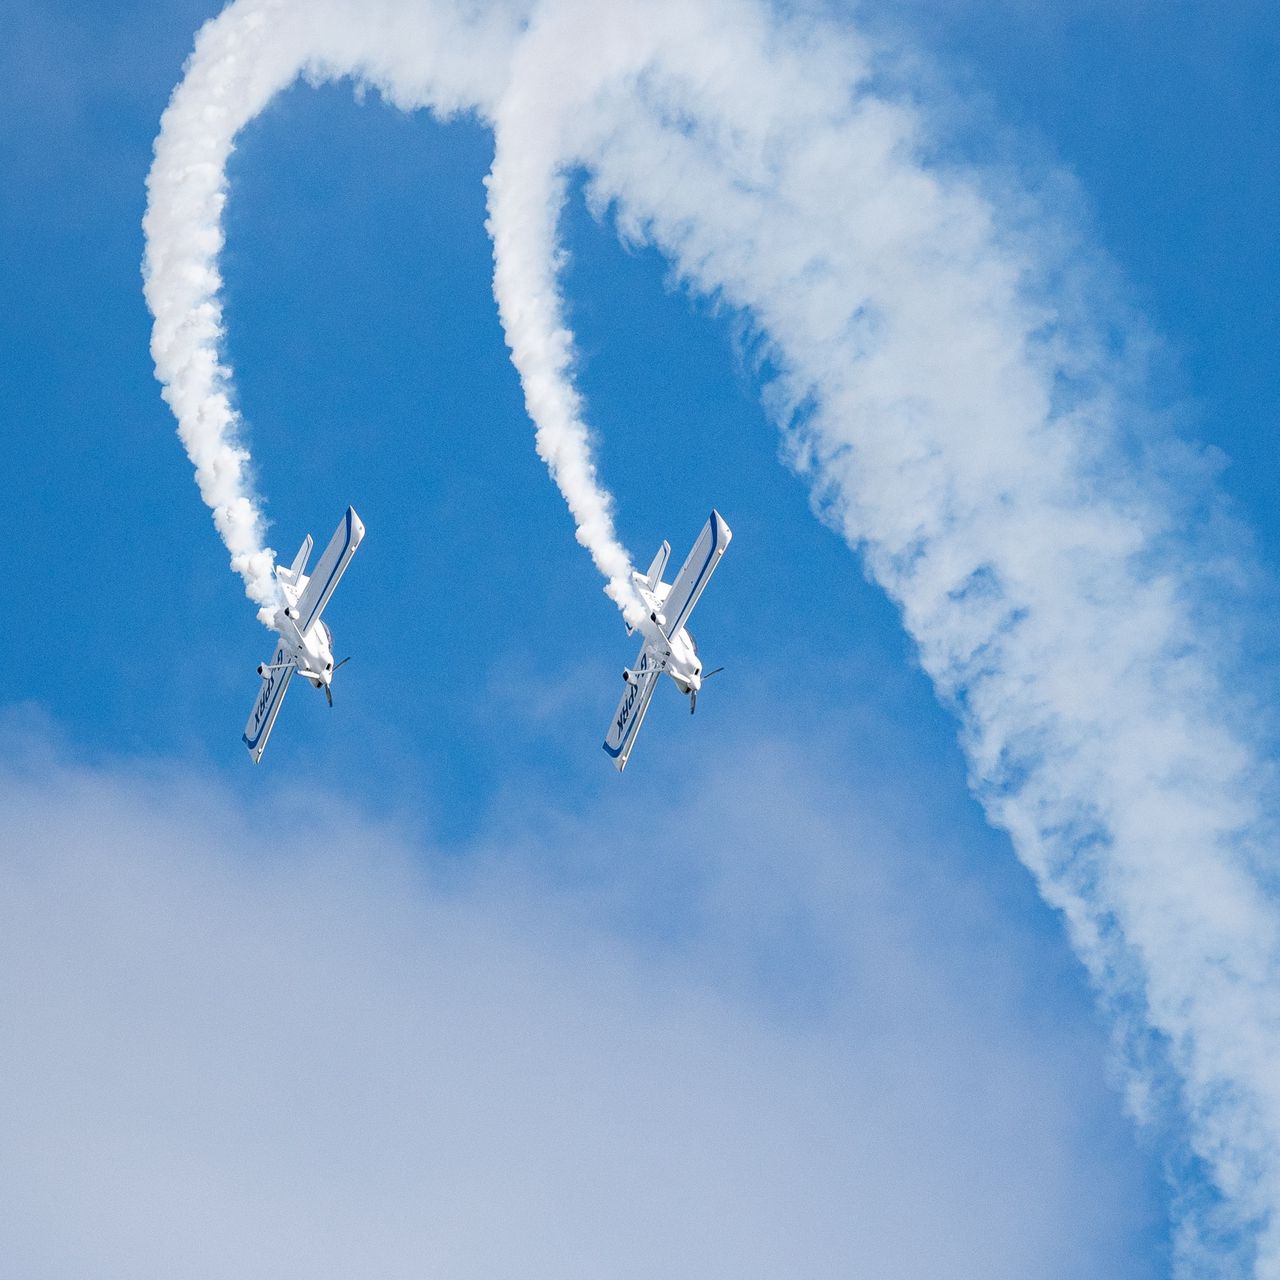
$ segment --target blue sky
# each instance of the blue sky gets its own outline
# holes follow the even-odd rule
[[[328,614],[344,667],[331,712],[305,688],[294,690],[260,769],[238,740],[270,644],[226,561],[153,376],[139,272],[146,174],[161,113],[210,4],[88,6],[55,0],[18,16],[3,67],[0,383],[13,524],[3,662],[6,1011],[27,1044],[6,1126],[28,1167],[23,1226],[0,1226],[0,1262],[31,1275],[173,1274],[182,1246],[157,1240],[147,1211],[162,1161],[121,1162],[121,1151],[180,1149],[211,1185],[242,1170],[279,1213],[264,1226],[231,1194],[195,1239],[263,1241],[278,1274],[318,1274],[302,1240],[336,1260],[361,1223],[378,1219],[387,1275],[438,1261],[442,1274],[638,1274],[610,1242],[653,1234],[685,1260],[704,1244],[727,1269],[764,1212],[758,1258],[830,1276],[895,1256],[912,1276],[952,1256],[957,1275],[1158,1276],[1171,1269],[1171,1206],[1198,1193],[1176,1121],[1136,1128],[1123,1107],[1105,1019],[1055,912],[968,790],[969,765],[899,617],[784,465],[740,318],[688,295],[654,248],[623,248],[574,193],[564,223],[564,290],[602,477],[615,495],[620,537],[643,564],[664,536],[681,556],[714,503],[736,536],[694,623],[705,659],[726,666],[691,717],[671,690],[660,690],[626,776],[617,778],[598,746],[633,650],[540,460],[493,301],[483,185],[493,138],[474,118],[441,125],[338,86],[290,88],[247,128],[232,159],[223,263],[229,358],[276,550],[287,560],[306,531],[322,543],[350,501],[369,533]],[[1276,333],[1280,23],[1264,4],[1178,6],[901,1],[861,7],[871,24],[921,48],[972,113],[947,116],[962,148],[1064,167],[1078,179],[1086,228],[1161,341],[1150,393],[1185,436],[1224,453],[1219,485],[1255,541],[1236,553],[1263,566],[1249,599],[1266,600],[1279,558]],[[40,1077],[64,1043],[105,1064],[101,1080]],[[274,1151],[252,1119],[279,1115],[290,1072],[305,1060],[306,1102],[282,1118]],[[317,1206],[353,1201],[348,1161],[379,1194],[334,1227]],[[637,1197],[637,1179],[669,1177],[699,1214]],[[510,1256],[485,1236],[479,1207],[519,1224]],[[122,1172],[116,1200],[100,1199],[74,1165]],[[404,1189],[406,1168],[428,1199],[448,1194],[454,1233]],[[426,1081],[452,1103],[414,1111],[413,1063]],[[47,1245],[66,1198],[78,1203],[71,1244]],[[584,1210],[530,1209],[538,1179]],[[499,1176],[562,1139],[566,1160]],[[83,1143],[57,1119],[68,1098],[84,1107]],[[576,1079],[590,1106],[562,1116],[563,1082]],[[114,1025],[143,1045],[145,1089]],[[206,1142],[216,1115],[239,1117],[245,1130]],[[856,1238],[875,1170],[887,1190]],[[377,1139],[411,1113],[394,1161]],[[442,1173],[463,1148],[470,1163],[460,1191]],[[260,1049],[272,1062],[267,1083],[245,1065]],[[135,943],[151,952],[136,972],[120,959]],[[155,1103],[191,1088],[191,1111]],[[750,1163],[760,1185],[725,1174]],[[20,1158],[0,1185],[22,1186]]]

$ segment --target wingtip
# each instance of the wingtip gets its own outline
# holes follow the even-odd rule
[[[365,526],[354,507],[349,505],[346,512],[346,516],[352,541],[357,544],[361,541],[365,533]]]

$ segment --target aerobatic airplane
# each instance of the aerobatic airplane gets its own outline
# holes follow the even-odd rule
[[[308,534],[289,569],[276,567],[276,577],[284,603],[276,613],[271,626],[281,635],[272,659],[256,668],[263,683],[242,737],[255,763],[260,761],[294,672],[323,690],[332,707],[331,681],[336,668],[333,658],[332,636],[321,615],[366,531],[354,509],[349,507],[312,575],[305,572],[314,544]]]
[[[689,617],[732,537],[730,527],[714,509],[673,584],[661,581],[670,555],[670,544],[664,540],[645,576],[633,570],[633,583],[646,608],[648,617],[639,626],[645,639],[634,667],[622,671],[626,688],[603,745],[619,772],[624,769],[660,675],[666,673],[690,700],[691,715],[696,708],[697,695],[703,681],[722,669],[703,673],[696,644],[687,627]]]

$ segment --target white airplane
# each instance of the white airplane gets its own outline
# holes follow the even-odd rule
[[[673,584],[661,581],[670,553],[670,543],[663,541],[646,575],[633,571],[632,581],[649,614],[639,627],[645,639],[635,665],[622,671],[627,686],[603,745],[619,772],[624,769],[660,675],[669,674],[679,689],[690,698],[691,715],[696,708],[697,695],[703,681],[722,669],[703,673],[695,640],[687,628],[688,617],[732,538],[732,531],[719,513],[714,509]]]
[[[311,576],[304,573],[314,545],[308,534],[289,569],[276,566],[276,578],[285,604],[276,611],[272,625],[281,637],[270,662],[258,665],[257,671],[263,683],[242,737],[255,763],[260,761],[294,672],[323,690],[332,707],[331,681],[336,668],[333,661],[332,634],[320,616],[363,537],[366,529],[353,508],[349,507]]]

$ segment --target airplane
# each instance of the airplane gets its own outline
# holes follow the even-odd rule
[[[625,768],[637,734],[661,674],[669,674],[682,694],[689,696],[692,715],[702,683],[723,668],[704,673],[693,636],[686,627],[690,615],[733,535],[723,517],[714,509],[672,585],[661,581],[670,555],[670,544],[664,540],[645,575],[632,571],[633,584],[648,613],[637,628],[627,627],[628,634],[639,628],[645,637],[635,665],[622,671],[626,687],[603,745],[619,773]]]
[[[284,604],[276,611],[271,626],[281,635],[270,663],[259,664],[257,671],[263,682],[242,737],[255,764],[259,763],[293,675],[297,672],[317,689],[323,688],[328,702],[332,706],[331,680],[335,672],[346,660],[334,665],[331,632],[320,616],[366,532],[363,524],[352,506],[347,511],[311,575],[305,572],[314,544],[308,534],[288,570],[276,565],[275,574]]]

